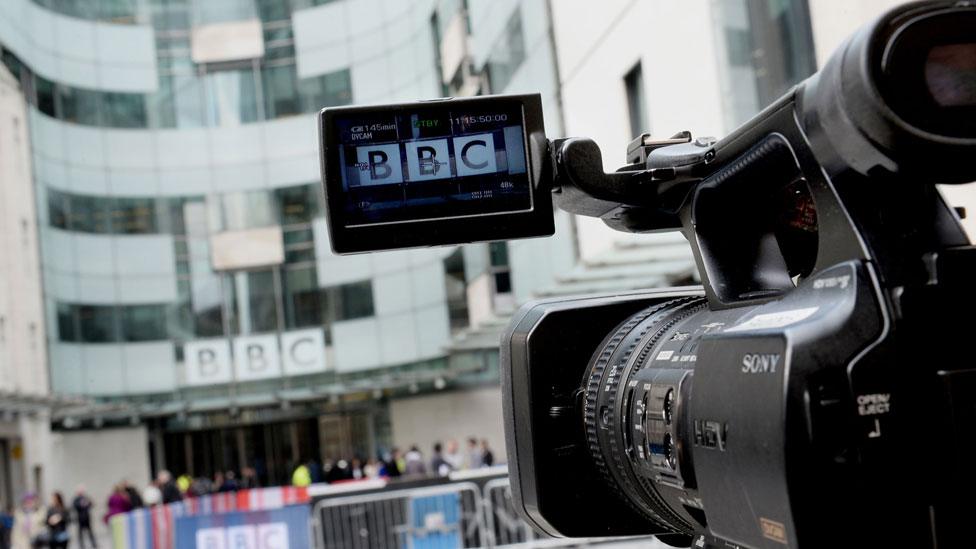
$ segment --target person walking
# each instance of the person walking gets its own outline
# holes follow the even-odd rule
[[[443,477],[449,475],[453,468],[444,458],[443,453],[443,448],[441,442],[435,442],[433,446],[433,455],[431,461],[431,472],[435,475]]]
[[[129,498],[123,483],[119,483],[115,487],[107,502],[107,511],[104,517],[104,523],[108,526],[112,517],[116,515],[126,513],[132,510],[133,506]]]
[[[35,494],[28,491],[22,498],[20,507],[15,511],[12,537],[11,541],[13,549],[31,549],[39,543],[46,543],[45,521],[46,513]]]
[[[405,462],[404,473],[409,476],[417,476],[426,474],[426,466],[424,462],[423,455],[417,446],[413,445],[405,455]]]
[[[0,549],[10,549],[11,539],[14,522],[14,512],[13,507],[9,506],[0,513]]]
[[[161,470],[157,475],[156,483],[160,490],[163,504],[169,504],[183,500],[183,491],[174,480],[171,473],[167,470]],[[188,483],[187,488],[190,488]]]
[[[65,505],[63,497],[60,492],[53,492],[51,499],[51,503],[47,511],[46,518],[46,522],[48,533],[48,547],[51,549],[67,549],[70,537],[68,526],[70,522],[70,513]]]
[[[86,533],[92,548],[97,549],[97,543],[91,527],[91,514],[93,503],[86,493],[85,486],[79,486],[72,502],[72,506],[75,512],[78,528],[78,542],[81,549],[85,549],[86,545],[85,537]]]
[[[491,467],[494,463],[494,454],[490,448],[488,439],[482,439],[481,445],[482,453],[482,460],[483,464],[487,467]]]
[[[146,507],[152,507],[161,503],[162,503],[162,494],[157,483],[155,481],[151,481],[143,490],[141,496],[143,502]]]
[[[464,463],[464,458],[460,451],[458,441],[454,439],[450,439],[447,443],[444,458],[453,470],[462,470]]]
[[[472,436],[468,438],[467,443],[468,443],[467,456],[466,460],[468,469],[476,469],[483,466],[483,457],[481,447],[480,449],[476,438]]]
[[[123,480],[122,485],[132,509],[142,508],[144,505],[141,495],[137,489],[126,480]]]
[[[308,467],[304,463],[300,463],[295,469],[292,475],[292,485],[296,487],[306,487],[312,484],[311,478],[311,474]]]

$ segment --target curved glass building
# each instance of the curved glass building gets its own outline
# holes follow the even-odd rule
[[[545,2],[484,6],[493,12],[480,32],[473,33],[465,2],[417,0],[10,0],[0,7],[2,61],[17,80],[28,101],[51,389],[56,394],[82,398],[80,404],[58,408],[51,420],[56,433],[139,426],[148,436],[145,453],[153,468],[200,475],[257,463],[266,483],[283,482],[299,460],[375,455],[394,444],[396,422],[409,426],[429,420],[395,408],[399,398],[436,393],[448,411],[467,401],[452,423],[414,441],[426,445],[435,437],[486,436],[500,449],[495,343],[476,342],[479,329],[510,312],[519,295],[527,296],[575,259],[572,240],[486,245],[344,257],[332,255],[324,222],[315,115],[322,107],[518,89],[544,90],[552,103],[556,86]],[[522,278],[513,275],[519,261],[535,263]],[[522,69],[531,63],[546,68],[548,77]]]

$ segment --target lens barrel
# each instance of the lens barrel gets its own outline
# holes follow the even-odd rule
[[[683,397],[688,395],[694,362],[688,360],[675,362],[657,352],[659,344],[677,337],[686,337],[687,356],[691,357],[698,338],[677,329],[690,317],[705,310],[704,298],[691,297],[673,300],[648,308],[632,316],[605,339],[591,360],[583,383],[584,391],[583,420],[591,458],[618,495],[633,508],[666,532],[688,535],[696,528],[686,514],[675,510],[674,502],[661,492],[661,485],[683,486],[694,478],[686,453],[690,434],[683,428],[679,410]]]

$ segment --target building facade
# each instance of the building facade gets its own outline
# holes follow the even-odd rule
[[[253,464],[265,483],[285,482],[298,461],[370,455],[416,441],[398,440],[391,417],[391,401],[412,399],[401,416],[439,393],[463,395],[497,383],[497,354],[480,346],[451,348],[482,324],[497,325],[522,300],[576,260],[572,239],[337,257],[331,253],[324,222],[315,113],[322,107],[518,89],[542,90],[550,107],[557,96],[546,3],[483,4],[482,21],[500,24],[474,33],[463,2],[378,0],[116,1],[55,2],[16,0],[0,6],[0,37],[4,62],[26,97],[37,221],[45,316],[47,367],[25,369],[50,375],[50,391],[82,403],[57,407],[49,423],[64,440],[109,429],[128,433],[130,447],[147,448],[151,467],[204,476]],[[482,405],[463,409],[470,432],[443,432],[442,437],[485,436],[503,450],[497,399],[473,398]],[[410,424],[438,423],[432,418],[398,418]],[[557,117],[549,119],[549,132],[560,133]]]
[[[37,242],[38,236],[28,126],[28,108],[15,78],[0,66],[0,506],[5,509],[14,506],[24,491],[38,491],[48,486],[46,465],[49,461],[51,408],[57,401],[50,396],[46,363],[45,326],[41,294],[41,269]]]
[[[497,383],[497,336],[516,306],[534,297],[692,282],[696,276],[687,245],[676,235],[621,235],[598,222],[557,213],[555,238],[338,257],[330,252],[320,181],[316,113],[322,107],[484,93],[541,92],[549,136],[586,135],[600,143],[608,171],[623,165],[626,142],[642,131],[665,136],[687,128],[697,135],[722,135],[811,73],[846,32],[835,32],[841,18],[850,29],[891,1],[852,3],[848,16],[806,0],[581,1],[575,0],[5,0],[0,7],[0,45],[10,87],[20,86],[27,190],[18,191],[37,213],[25,220],[39,242],[37,309],[30,366],[37,391],[49,389],[60,399],[41,423],[55,430],[53,446],[69,453],[131,447],[128,475],[141,478],[160,468],[200,476],[253,465],[265,483],[285,482],[298,461],[374,455],[392,447],[474,435],[487,438],[500,456],[504,448]],[[59,475],[63,490],[86,478],[112,482],[105,470]]]

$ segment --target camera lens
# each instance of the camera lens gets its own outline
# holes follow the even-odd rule
[[[585,395],[583,421],[592,460],[618,495],[633,508],[660,527],[662,532],[690,534],[693,527],[685,512],[679,511],[681,495],[690,478],[690,471],[682,472],[681,438],[688,435],[681,425],[680,410],[682,390],[689,388],[694,362],[694,354],[702,331],[683,327],[694,325],[696,315],[705,310],[705,299],[696,297],[671,300],[641,311],[624,322],[604,340],[591,359],[583,385]]]

